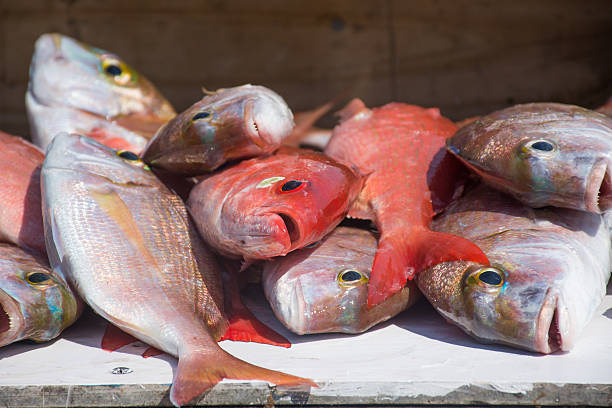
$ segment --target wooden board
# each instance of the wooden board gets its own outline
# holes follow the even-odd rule
[[[340,94],[361,97],[371,107],[394,100],[429,106],[439,106],[453,120],[487,112],[516,103],[532,101],[551,101],[573,103],[592,108],[602,104],[612,93],[612,7],[609,0],[572,0],[514,1],[468,0],[444,1],[415,0],[329,1],[321,0],[290,2],[280,0],[257,2],[243,0],[170,2],[159,0],[144,1],[40,0],[21,2],[2,0],[0,4],[0,130],[29,136],[23,97],[27,86],[29,63],[36,38],[44,32],[60,32],[117,53],[152,80],[180,111],[200,98],[202,86],[211,89],[249,83],[265,85],[280,93],[295,110],[310,109]],[[330,114],[321,124],[332,127],[334,120]]]

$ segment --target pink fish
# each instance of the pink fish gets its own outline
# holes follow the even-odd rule
[[[361,100],[355,99],[341,111],[342,122],[334,130],[332,138],[325,150],[326,154],[342,162],[356,166],[361,173],[367,176],[364,187],[349,213],[353,217],[373,220],[381,234],[370,277],[367,306],[372,307],[403,288],[407,280],[426,267],[448,260],[462,259],[488,264],[487,258],[478,247],[466,239],[454,235],[430,231],[429,224],[434,214],[448,204],[462,183],[462,169],[459,163],[445,151],[445,140],[458,129],[451,121],[441,116],[437,108],[428,109],[400,103],[392,103],[371,110],[367,108]]]

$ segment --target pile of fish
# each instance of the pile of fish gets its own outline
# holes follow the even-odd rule
[[[113,350],[137,338],[153,347],[147,356],[164,351],[180,359],[169,397],[175,406],[185,405],[224,378],[262,380],[281,385],[318,386],[314,381],[255,366],[231,356],[216,344],[223,339],[264,342],[288,347],[288,341],[259,322],[241,303],[239,291],[247,276],[259,270],[265,295],[278,320],[297,334],[332,332],[360,333],[408,308],[423,294],[447,320],[480,341],[504,344],[541,353],[570,350],[602,300],[610,276],[611,238],[605,218],[612,218],[612,117],[575,106],[549,103],[518,105],[471,120],[461,128],[434,109],[396,102],[370,109],[357,98],[339,112],[340,121],[319,151],[293,147],[309,137],[313,115],[295,116],[280,95],[262,86],[245,85],[206,93],[202,99],[178,114],[150,82],[116,55],[59,34],[45,34],[36,41],[26,102],[34,146],[16,136],[0,133],[3,174],[0,222],[0,346],[23,339],[49,341],[77,319],[85,303],[111,323],[102,345]],[[329,105],[313,112],[314,117],[329,110]]]

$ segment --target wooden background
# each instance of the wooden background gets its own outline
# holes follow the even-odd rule
[[[46,32],[60,32],[116,53],[154,82],[179,111],[201,98],[201,86],[212,89],[249,83],[265,85],[280,93],[294,110],[310,109],[342,93],[360,97],[371,107],[395,100],[427,106],[439,106],[444,114],[456,120],[521,102],[548,101],[572,103],[591,108],[601,105],[612,93],[612,0],[445,0],[296,1],[284,0],[258,1],[236,0],[211,1],[111,0],[0,0],[0,130],[28,136],[24,99],[33,44],[39,35]],[[330,127],[334,120],[329,114],[321,123]]]

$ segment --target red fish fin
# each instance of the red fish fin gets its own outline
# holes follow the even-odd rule
[[[104,145],[114,149],[120,150],[121,149],[128,150],[137,153],[139,153],[138,149],[124,139],[120,137],[116,136],[109,132],[105,129],[101,127],[91,129],[89,132],[84,133],[89,137]]]
[[[164,352],[154,347],[149,347],[140,355],[144,358],[146,358],[151,357],[159,355],[164,354]]]
[[[180,356],[174,380],[170,392],[170,400],[176,407],[185,405],[212,387],[224,378],[242,380],[256,380],[267,381],[276,385],[317,386],[313,381],[303,378],[267,369],[250,364],[232,356],[221,349],[209,350],[198,349],[202,351],[192,351]]]
[[[382,302],[388,297],[402,289],[408,279],[412,279],[418,272],[428,267],[442,262],[456,260],[466,260],[488,265],[489,261],[480,248],[470,241],[455,235],[426,230],[426,231],[402,235],[388,236],[381,237],[375,257],[369,282],[368,297],[368,307],[370,308]]]
[[[233,309],[231,318],[229,320],[229,326],[224,336],[218,341],[229,340],[247,342],[253,342],[289,348],[291,347],[291,343],[281,335],[260,322],[248,309],[244,308],[237,312]]]
[[[115,351],[126,345],[139,341],[139,340],[127,333],[118,328],[108,322],[105,332],[101,341],[101,348],[107,351]]]
[[[340,117],[340,122],[343,122],[361,113],[366,112],[371,113],[370,109],[368,109],[362,100],[358,98],[354,98],[343,108],[335,114]]]
[[[231,260],[224,259],[219,261],[224,267],[221,274],[223,280],[225,304],[225,311],[229,321],[229,326],[222,338],[218,341],[225,340],[230,340],[248,342],[254,342],[279,346],[289,348],[292,344],[285,338],[259,321],[246,307],[243,303],[240,296],[239,279],[244,277],[244,273],[239,275],[234,272],[236,269]]]

